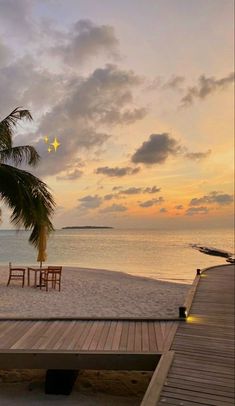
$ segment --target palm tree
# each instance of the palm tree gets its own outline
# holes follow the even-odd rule
[[[0,122],[0,198],[12,211],[11,218],[11,222],[18,227],[23,226],[27,230],[32,230],[30,235],[29,240],[34,246],[38,247],[39,243],[39,238],[42,227],[47,227],[48,232],[53,230],[51,219],[54,209],[55,203],[51,194],[48,190],[47,185],[29,172],[18,168],[21,164],[25,163],[31,166],[35,166],[38,162],[40,158],[34,147],[29,145],[12,147],[12,138],[14,130],[18,122],[23,119],[32,120],[32,117],[29,111],[19,108],[17,108]],[[12,165],[7,164],[10,162]]]

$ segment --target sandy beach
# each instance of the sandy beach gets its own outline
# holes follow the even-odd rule
[[[12,281],[8,288],[6,285],[8,277],[8,267],[1,266],[0,269],[0,291],[1,301],[0,318],[23,317],[21,318],[33,317],[37,318],[54,317],[154,317],[178,317],[178,306],[183,304],[189,285],[174,283],[130,275],[120,272],[116,272],[98,269],[73,268],[63,267],[62,284],[61,292],[51,290],[47,292],[38,288],[28,287],[21,288],[19,281]]]
[[[178,306],[182,304],[189,287],[189,285],[156,280],[107,270],[63,267],[62,292],[51,290],[47,292],[31,286],[22,288],[20,282],[14,281],[7,288],[8,267],[3,265],[0,269],[0,289],[1,303],[0,318],[12,318],[17,317],[24,318],[33,317],[37,318],[54,317],[160,317],[178,317]],[[5,406],[20,404],[24,405],[55,404],[71,405],[76,404],[92,406],[111,405],[138,405],[147,387],[151,374],[146,372],[81,371],[70,397],[48,395],[44,394],[43,384],[46,371],[18,370],[0,370],[0,404]]]

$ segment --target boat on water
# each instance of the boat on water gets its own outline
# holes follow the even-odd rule
[[[233,255],[229,257],[226,259],[226,262],[233,264],[235,264],[235,255]]]
[[[222,257],[229,258],[229,253],[221,251],[221,250],[212,249],[208,248],[201,248],[203,249],[199,249],[199,251],[205,254],[210,255],[218,256]]]
[[[193,249],[194,248],[205,254],[210,255],[223,257],[228,259],[232,257],[233,254],[223,250],[212,247],[199,246],[195,245],[194,245]]]

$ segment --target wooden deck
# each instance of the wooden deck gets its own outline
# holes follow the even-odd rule
[[[139,369],[154,370],[161,354],[169,349],[178,325],[178,321],[138,320],[86,320],[40,321],[25,320],[21,321],[6,320],[0,322],[0,362],[1,368],[42,368],[47,369],[51,368],[86,369]]]
[[[225,406],[234,405],[234,283],[234,265],[229,265],[221,267],[216,267],[206,270],[201,276],[194,297],[189,318],[184,322],[180,323],[170,350],[175,352],[173,361],[162,389],[159,401],[150,405],[174,405],[195,406],[204,405]]]

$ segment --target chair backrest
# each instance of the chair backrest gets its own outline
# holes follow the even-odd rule
[[[52,271],[53,273],[53,271],[57,272],[61,272],[62,270],[62,266],[48,266],[47,269],[47,271]]]

